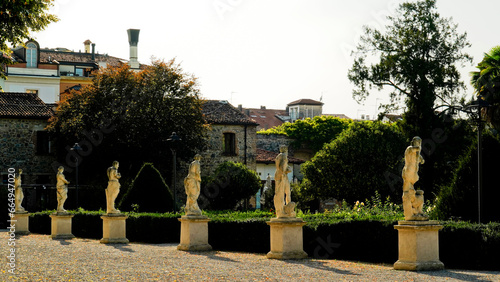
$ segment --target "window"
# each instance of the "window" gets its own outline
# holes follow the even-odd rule
[[[37,47],[35,43],[30,42],[30,43],[27,44],[26,55],[26,57],[27,67],[32,68],[36,68],[37,66],[37,58],[38,52]]]
[[[236,141],[235,134],[233,133],[224,133],[223,148],[223,153],[226,155],[236,155]]]
[[[47,155],[51,153],[51,145],[49,133],[46,131],[36,131],[35,150],[37,151],[35,151],[37,155]]]
[[[38,90],[34,89],[28,89],[27,88],[26,93],[29,93],[38,94]]]

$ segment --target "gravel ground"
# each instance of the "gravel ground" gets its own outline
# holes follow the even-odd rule
[[[15,274],[8,273],[10,267],[4,262],[0,267],[0,281],[197,281],[220,280],[253,281],[420,281],[500,281],[500,272],[457,270],[448,270],[427,272],[394,271],[391,265],[370,264],[346,261],[310,259],[300,260],[268,260],[264,254],[255,254],[219,251],[201,252],[190,252],[178,251],[175,244],[144,244],[140,243],[120,244],[100,244],[99,240],[75,238],[71,240],[53,240],[47,235],[33,234],[16,239],[15,254],[16,264]],[[0,255],[5,258],[11,253],[8,245],[9,232],[0,232]]]

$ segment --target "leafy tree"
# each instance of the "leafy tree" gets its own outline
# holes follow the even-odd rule
[[[459,157],[459,161],[454,173],[451,183],[442,188],[436,200],[436,206],[433,213],[438,219],[445,220],[452,218],[459,218],[463,220],[477,221],[478,217],[478,178],[477,169],[478,165],[477,160],[477,141],[472,143],[467,151]],[[494,136],[489,132],[484,133],[483,150],[483,174],[482,205],[481,222],[500,221],[500,215],[498,212],[497,202],[500,197],[500,191],[498,188],[498,179],[497,174],[500,169],[500,165],[498,162],[498,156],[500,156],[500,140],[498,136]]]
[[[485,53],[482,61],[477,66],[478,71],[471,72],[471,83],[475,89],[477,95],[481,95],[490,105],[488,108],[484,109],[485,116],[492,126],[499,130],[500,130],[500,46],[493,47],[489,53]]]
[[[385,175],[394,171],[399,171],[403,160],[402,155],[407,145],[405,138],[395,125],[391,125],[379,122],[354,122],[336,139],[328,144],[313,157],[311,161],[306,162],[302,168],[305,180],[303,184],[301,193],[305,196],[309,195],[319,198],[334,198],[351,202],[371,198],[377,190],[383,198],[390,196],[393,200],[401,196],[401,189],[392,185]]]
[[[27,40],[31,39],[30,32],[35,32],[43,30],[49,23],[58,21],[58,19],[55,15],[47,14],[47,12],[52,5],[53,0],[41,0],[19,1],[6,1],[1,1],[0,8],[0,53],[10,55],[11,51],[8,44],[15,46],[23,43]],[[0,66],[13,63],[9,56],[0,56]],[[0,68],[0,78],[6,79],[4,68]]]
[[[102,177],[98,180],[103,182],[106,174],[102,173],[115,159],[119,161],[122,175],[129,175],[140,168],[145,161],[161,164],[158,168],[162,171],[171,169],[171,149],[173,145],[166,141],[174,131],[183,139],[176,146],[178,158],[187,159],[204,148],[205,125],[201,110],[202,102],[200,98],[195,78],[184,73],[178,64],[173,61],[155,61],[140,72],[134,72],[126,65],[115,68],[102,69],[94,76],[92,84],[73,94],[59,104],[55,115],[50,121],[48,128],[57,138],[57,147],[60,161],[64,161],[66,166],[75,167],[75,152],[70,152],[70,146],[78,141],[83,150],[78,152],[83,179]]]
[[[208,203],[210,209],[219,210],[234,209],[239,202],[249,199],[257,193],[261,186],[261,181],[256,172],[249,169],[242,163],[224,162],[218,166],[212,175],[208,178],[203,179],[202,188],[202,194]]]
[[[159,171],[154,167],[152,163],[145,163],[141,168],[125,193],[119,203],[119,208],[124,211],[130,211],[138,208],[140,212],[161,212],[161,213],[173,210],[173,195]]]
[[[303,120],[298,120],[292,123],[287,123],[265,130],[259,131],[258,134],[279,134],[286,135],[291,138],[295,139],[295,142],[291,144],[297,147],[303,144],[305,144],[313,150],[317,151],[321,149],[325,143],[328,143],[337,137],[342,131],[346,129],[351,121],[347,119],[342,119],[330,116],[316,116],[313,118],[307,118]]]
[[[472,58],[461,50],[470,46],[466,38],[466,33],[460,35],[457,31],[457,25],[453,23],[451,19],[442,18],[436,10],[436,0],[422,0],[422,1],[402,3],[396,11],[396,15],[387,17],[390,23],[383,31],[368,27],[364,27],[364,34],[356,50],[354,63],[348,74],[348,78],[355,84],[356,88],[353,92],[353,96],[357,101],[362,101],[369,95],[369,91],[373,88],[381,90],[387,87],[391,90],[390,96],[391,104],[383,106],[388,110],[398,109],[398,104],[403,98],[406,105],[406,110],[404,117],[407,137],[418,135],[423,138],[428,138],[435,127],[436,117],[434,109],[436,103],[447,103],[456,100],[455,94],[465,87],[460,78],[460,74],[455,64],[467,62],[471,62]]]

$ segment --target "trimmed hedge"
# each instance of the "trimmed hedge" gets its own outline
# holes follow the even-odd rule
[[[332,221],[326,222],[318,217],[304,216],[309,225],[304,226],[303,233],[304,250],[313,258],[362,261],[377,263],[394,263],[398,257],[398,235],[394,227],[398,221],[356,220]],[[494,270],[500,270],[500,223],[478,224],[448,221],[441,223],[445,226],[440,232],[440,258],[447,268]],[[228,216],[220,213],[208,215],[212,218],[209,224],[209,242],[215,250],[266,253],[270,250],[270,229],[266,222],[271,217],[269,213],[262,213],[255,218],[245,219],[241,216]],[[159,243],[178,243],[180,238],[180,214],[167,213],[163,214],[145,214],[129,213],[126,225],[127,238],[132,242]],[[104,212],[74,212],[73,225],[73,234],[77,237],[98,239],[102,238],[102,221],[100,217]],[[32,213],[30,220],[30,231],[34,233],[50,234],[50,219],[49,214],[55,211]]]

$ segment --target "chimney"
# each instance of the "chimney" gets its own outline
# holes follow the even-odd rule
[[[95,61],[95,45],[97,44],[93,43],[91,44],[92,46],[92,56],[91,57],[92,61]]]
[[[262,110],[266,110],[266,106],[262,106],[262,104],[260,108]]]
[[[238,110],[241,112],[243,112],[242,104],[239,104],[238,106]]]
[[[85,47],[85,49],[84,47],[85,53],[90,53],[90,44],[92,43],[88,38],[87,40],[83,42]]]
[[[128,29],[127,31],[128,35],[130,50],[130,57],[129,64],[132,69],[139,69],[139,65],[138,58],[137,53],[138,55],[137,48],[139,38],[139,34],[140,30],[138,29]]]

